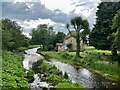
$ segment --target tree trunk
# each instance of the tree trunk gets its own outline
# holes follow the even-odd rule
[[[112,54],[113,56],[117,56],[118,54],[117,55],[117,50],[116,49],[112,49]]]
[[[43,50],[45,50],[45,45],[43,43]]]
[[[77,46],[76,50],[77,48],[76,52],[76,56],[77,58],[80,57],[80,52],[79,54],[80,50],[80,35],[78,30],[77,32],[76,35],[77,33],[76,38],[76,45],[77,43],[76,48]]]
[[[118,56],[117,51],[117,47],[116,49],[115,45],[113,45],[112,50],[112,55],[114,56]]]

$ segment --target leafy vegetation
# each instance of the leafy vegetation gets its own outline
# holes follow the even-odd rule
[[[90,45],[93,46],[98,49],[102,49],[106,50],[111,48],[111,40],[108,39],[108,36],[114,31],[111,29],[112,25],[112,20],[116,13],[120,8],[120,2],[102,2],[98,5],[98,9],[96,13],[97,17],[96,24],[95,24],[93,29],[90,35]]]
[[[73,90],[71,89],[78,90],[78,89],[81,90],[85,90],[82,88],[84,87],[77,83],[64,82],[63,83],[59,83],[56,87],[58,88],[62,88],[57,90],[62,90],[63,88],[67,90]],[[75,88],[76,88],[77,89],[75,89]]]
[[[69,79],[68,81],[68,76],[66,72],[64,75],[63,75],[61,71],[58,70],[55,66],[47,64],[48,63],[43,62],[43,60],[39,60],[38,59],[37,64],[35,64],[34,68],[33,66],[33,70],[37,71],[36,70],[35,67],[38,67],[37,70],[38,73],[40,73],[40,77],[42,81],[44,81],[48,82],[53,86],[59,85],[58,84],[63,82],[63,83],[67,83],[72,85],[72,83]],[[82,85],[78,85],[73,87],[76,88],[78,87],[79,89],[79,87],[82,88],[84,87]],[[59,86],[61,85],[62,86],[61,84]]]
[[[94,71],[99,71],[99,73],[105,75],[103,74],[108,74],[107,78],[108,76],[111,79],[120,79],[119,76],[119,72],[118,63],[116,61],[120,58],[116,58],[116,59],[111,56],[111,51],[105,50],[98,50],[93,47],[87,46],[89,47],[84,47],[85,51],[80,53],[82,54],[81,55],[85,57],[81,59],[77,59],[77,65],[78,67],[81,66],[91,69]],[[65,57],[60,54],[65,52],[57,53],[59,52],[48,52],[44,51],[43,53],[45,53],[47,55],[51,56],[51,58],[56,58],[54,59],[59,60],[63,62],[67,62],[73,64],[75,64],[75,60],[74,59],[76,58],[72,58],[76,56],[75,52],[67,52],[68,56],[67,57],[68,57],[70,58],[66,58],[66,56]],[[86,52],[87,50],[88,49],[89,52]],[[72,55],[73,57],[69,57],[70,56]],[[112,60],[115,59],[114,61]]]
[[[64,76],[64,78],[68,79],[68,75],[65,71]]]
[[[113,33],[112,32],[111,36],[108,36],[112,38],[111,43],[112,41],[111,45],[112,43],[112,55],[115,55],[113,56],[117,55],[117,50],[120,50],[120,40],[119,42],[120,38],[120,27],[119,22],[120,24],[120,17],[119,19],[120,15],[120,9],[117,14],[114,16],[113,21],[112,27]],[[120,62],[119,60],[118,62]]]
[[[34,81],[34,74],[33,70],[29,70],[27,73],[26,77],[24,78],[27,78],[28,82],[31,83]]]
[[[57,85],[58,83],[62,82],[62,78],[54,74],[50,74],[49,78],[48,76],[48,81],[50,84],[51,82],[53,86]]]
[[[103,74],[101,75],[108,74],[108,76],[107,77],[111,79],[117,79],[115,80],[120,79],[119,74],[119,70],[118,63],[117,62],[113,62],[113,63],[109,61],[114,61],[109,59],[113,59],[109,56],[106,56],[98,54],[91,53],[93,54],[86,54],[86,57],[84,59],[80,59],[79,62],[80,65],[91,69],[99,71],[99,73]]]
[[[25,77],[26,77],[26,74],[22,66],[22,58],[19,54],[11,53],[13,52],[3,51],[2,56],[2,84],[3,90],[12,90],[17,89],[22,90],[20,89],[25,90],[27,90],[29,87],[27,80]]]
[[[53,27],[50,27],[46,24],[40,24],[40,26],[39,24],[35,30],[34,28],[30,34],[32,37],[31,41],[29,42],[32,44],[42,45],[40,46],[42,47],[41,50],[49,50],[50,51],[55,49],[56,43],[62,43],[64,39],[65,35],[66,36],[63,32],[58,32],[56,35],[55,32],[53,29]]]
[[[75,47],[77,48],[76,52],[70,52],[66,51],[62,52],[52,52],[57,50],[56,44],[59,43],[63,43],[64,39],[66,36],[66,34],[62,32],[55,33],[53,27],[49,26],[46,24],[41,24],[36,27],[38,28],[34,28],[30,34],[33,37],[30,39],[22,34],[22,29],[16,22],[9,19],[2,19],[0,22],[2,25],[0,23],[0,27],[2,27],[2,41],[3,55],[2,76],[3,90],[15,90],[13,89],[25,90],[29,89],[28,81],[30,83],[34,80],[33,75],[34,77],[34,70],[36,74],[37,73],[40,73],[40,78],[41,76],[42,81],[46,81],[50,83],[54,86],[58,88],[83,88],[83,86],[76,83],[75,84],[68,80],[68,76],[66,72],[63,76],[62,71],[60,71],[54,66],[52,66],[40,60],[33,64],[33,70],[29,70],[26,74],[22,66],[22,59],[23,59],[18,53],[26,50],[31,48],[40,47],[40,51],[37,52],[41,52],[42,49],[45,54],[45,55],[60,61],[70,63],[75,66],[76,65],[77,67],[82,66],[99,73],[104,75],[112,79],[116,79],[120,80],[119,74],[120,68],[118,67],[120,64],[120,10],[120,2],[111,2],[102,2],[98,5],[98,9],[96,13],[97,17],[96,19],[96,23],[93,29],[90,33],[89,28],[89,24],[87,20],[83,20],[80,16],[76,16],[73,18],[71,18],[71,24],[67,24],[66,27],[69,31],[68,35],[70,35],[76,39],[77,46]],[[93,47],[89,46],[86,46],[82,48],[80,46],[80,42],[82,38],[84,45],[86,41],[87,43],[86,37],[89,33],[89,37],[90,44]],[[71,25],[74,30],[74,31],[69,29]],[[69,44],[66,46],[71,47],[72,44]],[[83,56],[80,58],[78,57]]]
[[[80,50],[80,45],[81,37],[84,41],[86,39],[86,35],[89,34],[89,24],[87,20],[83,20],[82,17],[78,16],[75,17],[71,19],[71,24],[73,27],[75,31],[75,32],[74,36],[71,32],[69,23],[68,25],[67,23],[66,27],[68,30],[70,35],[74,37],[76,40],[76,45],[77,43],[76,50],[76,56],[77,58],[80,57],[80,52],[79,54]],[[82,30],[84,31],[81,31]]]
[[[16,50],[21,47],[24,46],[22,47],[27,47],[29,43],[29,39],[24,35],[22,33],[21,27],[14,21],[13,21],[9,19],[3,19],[1,20],[2,24],[2,47],[3,49],[11,51]]]
[[[64,52],[58,53],[60,52],[47,51],[42,51],[45,55],[49,57],[54,58],[63,62],[68,62],[72,63],[74,61],[71,59],[66,59],[66,56],[64,59],[63,55],[60,55]]]
[[[30,45],[27,47],[21,47],[17,49],[18,52],[22,52],[29,49],[36,48],[40,47],[40,45]]]

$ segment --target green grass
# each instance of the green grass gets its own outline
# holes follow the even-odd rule
[[[81,88],[83,88],[83,85],[81,84],[73,83],[67,78],[66,77],[65,73],[63,76],[62,71],[58,70],[57,67],[56,67],[52,65],[50,65],[42,60],[38,60],[36,65],[34,67],[33,65],[33,70],[35,70],[35,68],[39,68],[36,70],[40,71],[37,73],[39,73],[42,81],[47,81],[45,82],[51,83],[52,86],[54,86],[58,85],[58,87],[65,88],[64,85],[60,85],[63,84],[67,83],[65,84],[70,86],[68,86],[66,88],[68,87],[71,88],[71,84],[72,86],[72,88],[78,88],[76,87]],[[41,76],[41,74],[48,74],[45,76]]]
[[[105,74],[109,74],[107,75],[111,78],[120,79],[119,74],[119,70],[120,70],[117,64],[107,63],[103,63],[105,62],[101,63],[97,63],[93,65],[95,66],[89,66],[92,68],[96,70],[101,71],[101,73]]]
[[[90,47],[85,47],[85,50],[92,50],[93,52],[89,54],[87,54],[84,52],[80,52],[80,55],[85,56],[84,58],[78,60],[78,65],[91,69],[94,71],[98,71],[99,73],[103,75],[106,74],[107,74],[108,78],[113,79],[120,79],[120,74],[119,76],[120,67],[119,69],[118,64],[117,62],[111,63],[112,59],[110,55],[111,55],[111,51],[107,50],[98,50],[93,47],[89,46]],[[67,62],[73,64],[75,61],[73,57],[74,57],[76,53],[74,52],[67,52],[68,54],[73,56],[72,58],[68,59],[64,58],[66,57],[60,56],[62,55],[58,52],[53,52],[46,51],[42,52],[44,53],[55,59],[63,62]],[[105,53],[105,55],[101,54],[104,53]],[[60,52],[63,53],[65,52]]]
[[[28,47],[29,49],[33,48],[37,48],[41,46],[39,45],[29,45]]]
[[[105,53],[105,55],[111,55],[111,51],[109,50],[93,50],[94,53]]]
[[[66,52],[69,54],[75,56],[76,54],[76,52]],[[80,52],[80,55],[84,55],[84,52]]]
[[[22,52],[29,49],[36,48],[40,47],[40,45],[30,45],[27,47],[21,47],[17,49],[19,50],[17,51]]]
[[[3,51],[2,56],[2,83],[3,87],[2,85],[3,89],[1,89],[4,90],[4,89],[7,90],[21,89],[25,90],[22,88],[25,88],[27,90],[29,87],[28,83],[26,77],[25,79],[26,74],[22,66],[22,60],[23,60],[22,56],[21,56],[18,54],[6,51]]]
[[[120,68],[118,67],[118,63],[116,62],[112,63],[111,61],[113,61],[109,59],[111,59],[110,56],[106,56],[97,54],[92,53],[94,54],[87,54],[85,58],[81,59],[79,59],[79,63],[81,66],[89,68],[93,70],[93,71],[96,70],[94,71],[99,71],[99,72],[101,75],[108,74],[108,78],[111,79],[117,79],[115,80],[120,79],[119,75],[120,76],[119,70],[120,72]]]
[[[111,50],[98,50],[94,48],[96,47],[90,46],[84,46],[84,48],[83,46],[84,50],[89,50],[95,53],[101,53],[101,54],[105,53],[105,55],[112,55]],[[118,54],[120,54],[120,51],[118,51]]]
[[[91,46],[84,46],[83,48],[86,50],[95,50],[95,47]]]
[[[67,62],[72,63],[74,61],[71,59],[67,59],[59,55],[61,54],[59,52],[47,51],[42,51],[43,53],[51,57],[52,58],[59,60],[63,62]],[[62,53],[62,52],[61,51],[61,53]]]
[[[77,83],[64,82],[62,83],[58,83],[60,84],[56,85],[57,88],[61,88],[64,89],[62,88],[69,89],[73,89],[74,87],[74,90],[75,90],[79,89],[80,90],[84,90],[84,87],[81,85]],[[76,88],[77,89],[75,89],[75,88]]]

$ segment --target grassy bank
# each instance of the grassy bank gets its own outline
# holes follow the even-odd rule
[[[41,46],[39,45],[30,45],[27,47],[22,47],[18,48],[18,50],[16,51],[22,52],[28,49],[37,48]]]
[[[110,62],[112,61],[110,56],[106,56],[98,54],[87,54],[85,55],[86,57],[82,59],[80,59],[78,60],[79,64],[80,65],[84,67],[86,67],[93,70],[94,71],[104,76],[109,79],[113,80],[117,80],[120,79],[120,70],[119,66],[117,62]]]
[[[22,56],[21,56],[18,54],[6,51],[3,51],[2,54],[2,85],[3,89],[1,90],[28,90],[29,86],[26,77],[25,79],[26,74],[22,66],[22,60],[23,60]]]
[[[75,52],[64,52],[58,53],[60,52],[52,52],[46,51],[42,52],[44,53],[52,58],[57,59],[55,60],[59,60],[63,62],[67,62],[73,64],[76,62],[77,62],[77,66],[82,66],[87,68],[100,74],[103,76],[105,76],[107,78],[116,80],[120,79],[120,74],[119,76],[120,69],[117,62],[116,61],[112,62],[113,59],[110,54],[111,54],[111,52],[107,50],[97,50],[93,47],[87,47],[83,48],[86,50],[83,52],[80,52],[81,55],[85,57],[84,58],[76,60],[75,61],[74,55],[75,57]],[[87,50],[91,52],[87,53],[89,52],[86,52]],[[114,59],[118,59],[120,58],[116,58]]]
[[[64,76],[61,71],[58,70],[55,66],[47,64],[46,62],[42,62],[45,60],[38,60],[37,62],[33,64],[33,70],[37,73],[39,73],[39,75],[42,81],[44,81],[48,83],[55,88],[79,88],[83,90],[83,85],[76,83],[72,83],[68,78],[68,77],[67,73],[64,73]]]

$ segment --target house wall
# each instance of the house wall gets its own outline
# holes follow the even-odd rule
[[[57,43],[57,49],[60,53],[61,52],[67,49],[69,50],[71,49],[68,49],[67,44],[70,44],[71,42],[72,46],[72,50],[76,50],[76,39],[73,37],[68,37],[70,38],[65,38],[63,43]],[[82,39],[80,43],[81,47],[85,44],[83,44],[83,41]]]
[[[67,44],[72,43],[72,49],[75,50],[76,50],[76,39],[74,37],[70,37],[70,38],[64,40],[63,45],[64,43],[64,48],[67,47]]]
[[[62,43],[58,43],[60,44],[57,44],[57,50],[60,52],[64,51],[64,47]]]

